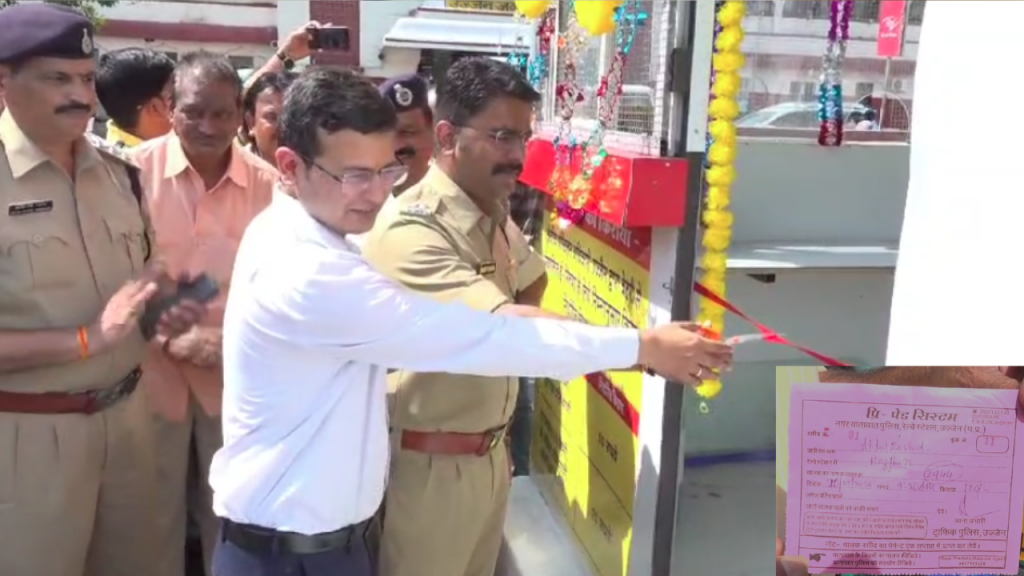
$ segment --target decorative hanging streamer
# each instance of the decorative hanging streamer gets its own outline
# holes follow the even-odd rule
[[[558,119],[557,132],[553,140],[555,159],[555,166],[549,181],[549,190],[556,200],[556,205],[561,206],[566,204],[563,197],[571,182],[570,170],[573,153],[578,145],[571,125],[576,106],[585,98],[577,77],[579,54],[585,47],[587,40],[586,33],[576,20],[574,9],[575,0],[570,0],[567,6],[558,9],[567,9],[568,13],[565,30],[558,35],[557,41],[559,56],[564,66],[554,90],[556,112]]]
[[[556,13],[553,9],[545,13],[537,28],[537,52],[530,57],[527,69],[527,76],[534,88],[540,90],[548,75],[552,40],[555,34],[556,26]]]
[[[701,297],[698,321],[713,333],[724,334],[725,309],[719,303],[726,293],[727,251],[731,242],[733,215],[729,209],[731,185],[735,179],[735,163],[737,138],[736,119],[741,111],[737,99],[741,85],[740,71],[744,65],[744,57],[740,49],[744,38],[742,23],[746,10],[745,2],[730,0],[716,4],[716,23],[712,69],[711,100],[709,104],[708,144],[705,177],[705,208],[702,213],[704,229],[702,244],[704,250],[700,265],[702,272],[700,283],[717,298]],[[723,386],[719,379],[705,381],[695,390],[705,400],[718,396]],[[700,407],[704,414],[710,410],[703,400]]]
[[[549,70],[549,60],[552,38],[555,32],[555,10],[549,10],[550,1],[525,1],[516,3],[517,10],[516,19],[526,18],[532,20],[541,18],[540,22],[535,26],[536,41],[536,48],[531,54],[522,37],[517,37],[515,48],[510,53],[507,60],[510,65],[525,71],[528,79],[534,88],[540,90]]]
[[[569,176],[568,165],[560,174],[557,165],[555,172],[564,188],[557,188],[562,193],[556,194],[559,225],[564,228],[582,221],[588,211],[601,212],[609,199],[624,192],[625,182],[618,170],[610,170],[600,186],[595,183],[594,174],[603,165],[608,153],[604,146],[604,141],[608,127],[613,125],[624,88],[623,75],[629,54],[635,42],[638,28],[646,22],[649,16],[637,0],[631,0],[615,10],[614,15],[616,26],[616,49],[607,71],[601,79],[596,93],[597,101],[596,110],[597,114],[596,125],[581,147],[582,157],[582,172],[574,177]]]
[[[820,125],[818,143],[823,146],[840,146],[843,139],[844,121],[842,83],[842,71],[849,35],[850,18],[853,8],[853,0],[833,0],[830,4],[830,26],[827,45],[822,62],[822,72],[819,85],[819,117]]]

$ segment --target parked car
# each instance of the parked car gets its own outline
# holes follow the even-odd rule
[[[786,102],[767,107],[747,114],[739,118],[736,122],[737,126],[743,128],[759,127],[764,128],[803,128],[812,129],[817,128],[820,124],[818,117],[818,102]],[[843,107],[845,123],[849,123],[853,115],[859,117],[872,108],[857,103],[845,103]]]

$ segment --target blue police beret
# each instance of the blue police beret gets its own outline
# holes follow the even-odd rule
[[[35,57],[52,57],[72,59],[82,59],[93,58],[95,53],[93,24],[85,15],[67,6],[41,3],[37,4],[17,4],[0,10],[0,62],[15,62]]]
[[[425,79],[415,74],[409,74],[389,78],[379,86],[380,93],[392,102],[398,112],[403,112],[428,106],[428,94],[429,88]]]

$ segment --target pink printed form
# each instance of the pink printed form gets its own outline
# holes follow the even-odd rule
[[[788,486],[786,554],[809,557],[812,573],[901,574],[1017,574],[1024,502],[1024,457],[1015,461],[1017,446],[1024,452],[1024,427],[1017,422],[1017,391],[929,388],[859,384],[812,384],[793,384],[789,438],[790,470]]]

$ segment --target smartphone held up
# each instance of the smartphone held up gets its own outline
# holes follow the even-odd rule
[[[350,50],[350,32],[348,27],[340,26],[324,26],[320,27],[311,27],[307,29],[309,34],[309,46],[312,51],[346,51]]]

